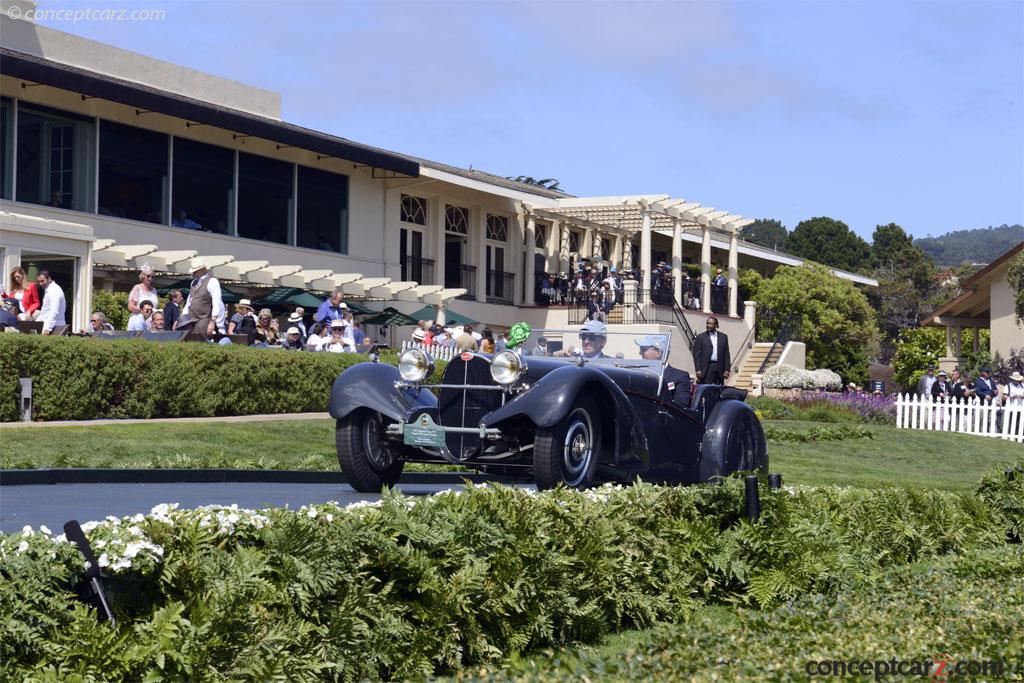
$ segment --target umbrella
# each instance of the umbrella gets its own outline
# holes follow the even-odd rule
[[[465,315],[459,314],[450,309],[446,309],[445,314],[445,325],[474,325],[479,323]],[[428,305],[410,314],[410,317],[420,320],[430,320],[434,319],[436,312],[434,306]]]
[[[389,325],[396,326],[415,326],[419,321],[390,307],[388,307],[378,314],[366,319],[361,322],[365,325],[372,325],[385,326]]]
[[[156,291],[162,296],[167,296],[170,291],[175,290],[183,291],[187,295],[192,282],[192,278],[185,278],[163,288],[160,288]],[[235,304],[241,299],[240,295],[221,284],[221,295],[222,301],[226,304]]]
[[[373,310],[354,302],[350,301],[345,303],[347,304],[349,310],[355,315],[361,315],[374,314],[378,311]]]
[[[278,287],[253,302],[254,307],[264,307],[277,308],[301,306],[301,307],[315,309],[321,304],[322,300],[310,292],[300,288],[284,287]]]

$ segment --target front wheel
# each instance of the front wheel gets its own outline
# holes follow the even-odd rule
[[[721,415],[713,414],[703,443],[700,464],[701,481],[708,481],[720,477],[724,477],[740,471],[766,472],[768,468],[768,459],[766,439],[760,422],[752,410],[742,403],[729,401],[719,405],[716,411],[721,410]]]
[[[567,415],[551,428],[538,429],[533,452],[534,473],[537,488],[541,490],[553,488],[559,484],[576,489],[583,489],[592,485],[597,467],[601,441],[600,410],[591,398],[581,397]]]
[[[384,487],[390,488],[396,484],[404,466],[404,461],[399,458],[397,450],[388,443],[384,436],[386,424],[380,413],[363,408],[355,411],[336,422],[336,449],[341,469],[354,489],[361,492],[378,492]]]

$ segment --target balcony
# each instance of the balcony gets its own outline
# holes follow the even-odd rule
[[[434,281],[434,260],[411,256],[405,256],[402,261],[401,266],[401,281],[413,281],[423,284],[432,284]]]
[[[477,269],[475,266],[462,264],[460,267],[459,275],[460,279],[458,285],[451,285],[465,289],[466,293],[456,298],[467,300],[476,300],[476,295],[475,291],[476,287],[476,273]]]
[[[514,296],[515,278],[514,274],[505,271],[487,270],[487,278],[486,301],[489,303],[511,305],[514,303]]]

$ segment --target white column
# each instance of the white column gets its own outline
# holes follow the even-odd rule
[[[733,229],[730,238],[728,260],[728,280],[729,294],[728,315],[734,317],[738,315],[738,250],[736,229]]]
[[[570,233],[569,224],[565,222],[555,223],[555,227],[559,230],[559,272],[568,273],[569,267],[570,251],[569,253]]]
[[[592,260],[596,262],[602,261],[602,253],[601,244],[602,234],[595,229],[592,234]]]
[[[973,351],[976,355],[979,351],[980,347],[980,338],[979,334],[980,328],[976,326],[973,329]]]
[[[642,210],[642,219],[640,253],[641,269],[643,272],[642,280],[643,294],[643,300],[649,300],[651,289],[651,216],[646,204],[641,204]]]
[[[585,258],[592,258],[593,254],[593,244],[594,232],[592,228],[586,227],[584,230],[584,235],[582,243],[579,246],[579,260],[583,260]]]
[[[615,235],[611,255],[611,263],[620,271],[623,267],[623,240],[622,235]]]
[[[955,357],[954,354],[953,325],[946,325],[946,349],[945,354],[946,358],[951,358]]]
[[[74,319],[68,321],[73,332],[87,329],[91,313],[93,282],[93,246],[89,242],[84,256],[77,260],[79,267],[78,280],[76,290],[77,305],[75,306]]]
[[[702,310],[706,313],[711,313],[711,234],[709,226],[705,225],[702,232],[701,261]]]
[[[633,268],[632,257],[632,236],[627,236],[624,241],[622,256],[623,260],[623,264],[622,266],[624,270],[630,270]]]
[[[536,277],[535,268],[535,252],[536,228],[535,217],[532,213],[526,214],[525,233],[525,248],[526,252],[525,263],[525,276],[523,306],[533,306],[535,303],[534,297],[535,291],[534,282]]]
[[[682,274],[681,270],[682,260],[681,227],[681,218],[675,217],[673,221],[673,228],[672,259],[671,264],[673,283],[674,300],[681,306],[683,305],[682,290]]]
[[[477,253],[476,261],[477,265],[476,278],[476,300],[479,302],[486,302],[486,283],[487,279],[486,264],[486,211],[481,207],[476,210],[476,231],[477,239],[476,243]]]
[[[434,269],[433,284],[443,286],[445,282],[445,270],[446,238],[445,221],[446,215],[444,202],[439,197],[436,201],[436,205],[434,214],[435,218],[433,222],[435,227]]]
[[[524,256],[524,239],[526,218],[523,213],[517,212],[510,228],[511,233],[509,246],[511,264],[505,271],[513,273],[513,294],[512,299],[513,305],[521,305],[524,299],[523,295],[525,282],[523,282],[526,258]]]
[[[954,327],[954,357],[959,359],[962,355],[962,328],[960,322],[955,322]]]

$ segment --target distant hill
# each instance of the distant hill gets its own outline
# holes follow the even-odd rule
[[[938,266],[958,266],[965,262],[976,263],[988,263],[1024,239],[1024,226],[1018,224],[993,227],[953,231],[941,236],[916,239],[913,243],[932,257]]]

